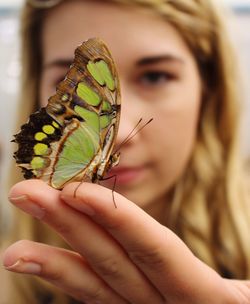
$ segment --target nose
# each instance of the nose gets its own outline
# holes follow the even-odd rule
[[[130,89],[125,89],[125,86],[121,84],[121,107],[120,120],[116,141],[116,147],[118,147],[128,136],[135,127],[141,117],[139,117],[139,113],[135,105],[136,104],[135,97],[129,90]],[[127,142],[124,146],[130,145],[131,143],[135,141],[137,136],[136,136],[131,139],[131,140]]]

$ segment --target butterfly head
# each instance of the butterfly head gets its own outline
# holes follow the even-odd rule
[[[117,152],[113,154],[110,156],[109,166],[109,169],[118,165],[120,160],[120,152]]]

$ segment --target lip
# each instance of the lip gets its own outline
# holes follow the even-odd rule
[[[114,176],[116,176],[116,184],[124,185],[127,184],[132,183],[138,180],[143,176],[145,169],[143,166],[133,167],[119,167],[121,166],[113,168],[108,172],[107,177]]]

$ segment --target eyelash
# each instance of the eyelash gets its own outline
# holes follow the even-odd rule
[[[138,79],[139,83],[140,83],[144,86],[148,87],[151,86],[155,87],[159,86],[164,85],[168,82],[176,78],[176,76],[172,73],[171,73],[164,71],[148,71],[141,74]]]

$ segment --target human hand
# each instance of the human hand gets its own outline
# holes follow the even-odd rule
[[[244,304],[250,303],[250,282],[223,279],[214,271],[196,258],[182,241],[171,231],[157,222],[140,208],[115,192],[115,201],[118,208],[114,207],[111,190],[94,184],[84,183],[79,187],[74,198],[74,191],[78,184],[74,183],[67,186],[61,191],[55,190],[39,180],[30,180],[19,183],[13,187],[10,193],[10,199],[12,203],[21,209],[46,223],[62,236],[74,251],[67,250],[25,240],[20,241],[14,244],[7,249],[4,256],[4,265],[9,271],[34,274],[52,283],[74,298],[85,303],[120,304],[124,303],[143,304],[151,303],[212,304]]]

